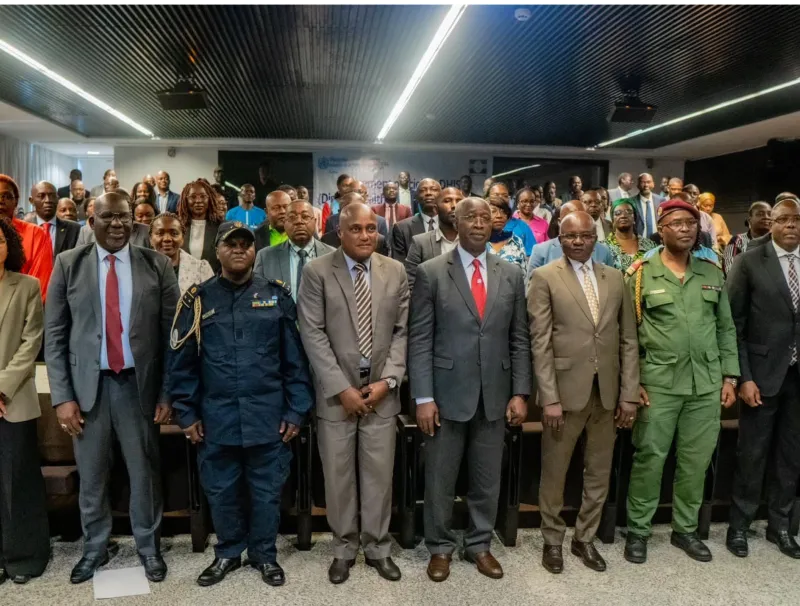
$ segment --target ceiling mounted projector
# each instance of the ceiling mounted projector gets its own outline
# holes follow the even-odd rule
[[[620,84],[622,91],[622,100],[615,102],[612,110],[608,118],[609,122],[624,123],[651,123],[657,111],[657,106],[641,101],[639,94],[641,79],[635,76],[627,76],[620,79]]]
[[[179,110],[198,110],[207,108],[207,93],[204,89],[196,88],[191,81],[180,81],[171,89],[160,91],[156,94],[163,109],[168,111]]]

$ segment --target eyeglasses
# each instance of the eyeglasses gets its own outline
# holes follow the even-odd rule
[[[634,211],[630,209],[618,209],[613,212],[613,216],[616,217],[621,217],[625,216],[629,217],[634,215]]]
[[[696,228],[698,225],[698,221],[693,219],[686,220],[679,220],[673,221],[664,225],[664,227],[667,227],[674,231],[678,231],[683,230],[689,231]]]
[[[800,215],[782,215],[773,219],[773,222],[783,226],[791,224],[794,225],[800,222]]]
[[[304,213],[299,215],[297,214],[291,213],[287,215],[287,221],[293,223],[299,220],[305,223],[315,219],[314,214]]]
[[[559,238],[568,242],[573,242],[579,240],[593,240],[597,238],[596,232],[587,232],[583,233],[572,234],[574,233],[561,234]]]
[[[128,223],[132,221],[131,213],[127,212],[121,213],[115,212],[105,211],[95,215],[96,220],[98,218],[104,222],[110,223],[114,221],[115,219],[120,221],[122,223]]]

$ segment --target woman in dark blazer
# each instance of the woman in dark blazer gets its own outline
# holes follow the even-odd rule
[[[177,214],[184,228],[185,237],[182,249],[196,258],[206,260],[211,266],[215,274],[220,273],[220,265],[216,255],[215,241],[218,229],[224,218],[226,209],[217,202],[216,195],[205,178],[186,184],[182,192],[178,203]]]
[[[35,360],[41,346],[43,333],[43,309],[39,283],[36,278],[19,273],[25,261],[22,243],[15,229],[4,221],[0,221],[0,585],[9,578],[20,585],[43,573],[50,557],[49,531],[44,481],[41,472],[37,440],[37,419],[41,414],[35,382]]]

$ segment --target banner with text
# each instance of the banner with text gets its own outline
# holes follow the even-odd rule
[[[368,189],[370,205],[382,203],[382,191],[384,183],[388,181],[396,181],[400,172],[405,171],[410,174],[410,188],[414,191],[421,178],[436,178],[443,187],[458,186],[459,178],[468,174],[473,180],[473,191],[481,193],[484,180],[492,174],[492,157],[478,154],[457,152],[452,153],[392,151],[376,154],[342,151],[314,152],[314,203],[320,206],[332,199],[337,190],[336,183],[339,174],[346,173],[365,183]]]

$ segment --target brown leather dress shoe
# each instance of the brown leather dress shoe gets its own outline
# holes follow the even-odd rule
[[[430,579],[435,582],[440,582],[444,581],[449,577],[450,571],[450,564],[453,557],[449,554],[432,554],[427,569],[427,573]]]
[[[563,564],[562,545],[545,545],[543,550],[542,563],[543,567],[549,572],[553,574],[560,574],[563,570]]]
[[[584,565],[593,570],[600,572],[606,571],[606,563],[602,557],[591,542],[581,542],[573,539],[571,543],[571,553],[581,559]]]
[[[486,551],[470,555],[469,553],[465,553],[465,559],[469,562],[476,564],[479,572],[488,577],[494,579],[499,579],[503,577],[503,571],[501,566],[490,552]]]

